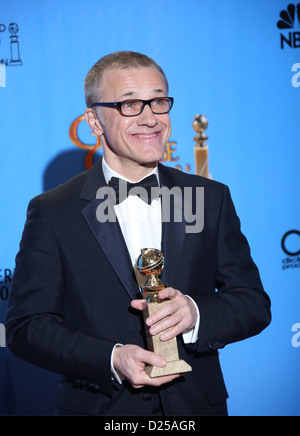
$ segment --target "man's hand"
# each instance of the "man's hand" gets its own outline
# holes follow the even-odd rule
[[[163,332],[160,337],[160,341],[166,341],[175,337],[181,333],[188,331],[194,328],[197,320],[197,311],[193,302],[178,290],[169,287],[159,291],[158,296],[160,300],[171,300],[170,303],[159,310],[150,317],[146,319],[146,324],[150,327],[149,331],[152,336]],[[143,310],[146,304],[145,300],[134,300],[130,303],[132,307],[139,310]],[[164,332],[166,329],[170,329],[166,332]],[[156,326],[155,324],[159,322]]]
[[[175,337],[179,334],[194,328],[197,320],[197,311],[193,302],[179,291],[173,288],[169,287],[159,291],[158,296],[160,300],[170,300],[170,303],[146,319],[146,323],[150,328],[149,332],[152,336],[163,332],[160,337],[160,341],[166,341]],[[169,382],[181,376],[183,374],[176,374],[165,376],[150,378],[145,371],[146,364],[163,367],[167,364],[165,358],[153,352],[145,350],[136,345],[127,344],[121,347],[116,347],[114,351],[113,360],[114,368],[136,388],[140,388],[147,385],[155,386],[159,386]],[[138,310],[143,310],[146,304],[145,300],[140,299],[131,301],[131,306]]]
[[[113,364],[115,369],[119,371],[131,384],[135,388],[140,388],[146,386],[146,385],[157,386],[167,383],[179,377],[181,374],[176,374],[152,378],[148,376],[144,369],[146,364],[160,367],[164,367],[166,364],[166,360],[161,356],[157,355],[157,354],[143,349],[136,345],[130,344],[115,348],[113,356]]]

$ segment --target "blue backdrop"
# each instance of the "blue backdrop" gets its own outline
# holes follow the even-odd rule
[[[273,321],[270,327],[258,336],[227,347],[219,354],[229,394],[228,406],[230,415],[300,415],[300,212],[299,208],[300,180],[300,3],[287,0],[154,0],[144,3],[137,0],[125,1],[91,0],[85,4],[81,1],[37,0],[2,0],[0,6],[0,139],[1,161],[0,179],[1,195],[0,229],[1,235],[0,274],[0,415],[52,414],[54,392],[58,376],[17,359],[6,347],[4,327],[11,277],[24,223],[28,201],[34,196],[64,181],[85,168],[86,149],[82,145],[97,145],[84,120],[75,130],[69,128],[84,112],[83,82],[88,69],[103,55],[119,50],[131,50],[143,52],[154,58],[165,70],[175,102],[171,117],[173,127],[169,154],[166,164],[195,172],[193,119],[196,114],[204,114],[208,119],[209,170],[213,178],[229,185],[245,233],[251,246],[253,257],[259,267],[264,285],[272,300]],[[101,153],[100,147],[92,158],[96,159]]]

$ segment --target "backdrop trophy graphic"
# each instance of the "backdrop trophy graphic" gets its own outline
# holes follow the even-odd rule
[[[206,142],[208,136],[204,133],[208,127],[208,121],[206,116],[197,114],[199,115],[195,115],[192,125],[193,129],[198,133],[194,138],[196,143],[194,146],[195,166],[195,170],[196,174],[204,177],[212,179],[211,173],[209,175],[208,158],[208,146]]]
[[[143,312],[144,320],[171,302],[169,300],[160,301],[157,293],[168,285],[162,283],[158,276],[160,275],[164,267],[164,256],[160,250],[149,248],[141,249],[141,253],[137,261],[137,268],[141,275],[147,278],[146,282],[142,289],[143,298],[148,302]],[[191,366],[181,359],[179,357],[176,337],[170,340],[164,342],[160,341],[160,337],[161,333],[152,336],[149,332],[149,329],[145,324],[148,350],[156,353],[162,356],[166,359],[167,363],[164,368],[149,365],[145,367],[146,373],[151,377],[155,377],[179,373],[184,373],[192,370]]]
[[[18,25],[15,23],[10,23],[8,30],[11,33],[10,40],[11,59],[9,63],[10,66],[20,66],[24,64],[20,58],[19,42],[18,39],[19,38],[17,34],[19,30]]]

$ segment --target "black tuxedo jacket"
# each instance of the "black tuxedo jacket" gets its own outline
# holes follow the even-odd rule
[[[139,289],[132,268],[129,255],[118,222],[99,223],[96,217],[96,210],[102,200],[96,198],[96,191],[105,184],[100,160],[88,171],[78,175],[68,182],[33,199],[29,204],[27,218],[16,262],[7,318],[7,344],[14,353],[25,360],[63,375],[57,390],[56,402],[59,407],[72,413],[111,415],[151,415],[153,388],[134,389],[126,380],[121,386],[111,378],[110,359],[113,346],[117,343],[145,346],[144,328],[141,313],[130,308],[130,300],[139,297]],[[169,187],[204,187],[204,229],[199,233],[186,233],[186,222],[167,222],[162,224],[162,250],[166,261],[162,281],[191,296],[198,305],[200,313],[199,340],[194,344],[184,345],[181,336],[178,337],[179,356],[192,366],[193,371],[158,389],[166,415],[209,415],[226,413],[227,394],[218,358],[218,349],[228,344],[257,334],[270,323],[270,301],[262,287],[258,271],[250,256],[248,244],[240,229],[240,225],[227,186],[198,176],[186,174],[159,164],[160,184]]]

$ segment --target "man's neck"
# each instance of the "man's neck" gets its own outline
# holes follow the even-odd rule
[[[135,162],[124,162],[120,163],[119,161],[114,161],[104,154],[104,159],[109,168],[111,169],[119,175],[132,182],[137,182],[149,175],[157,166],[157,162],[146,164],[139,164]]]

